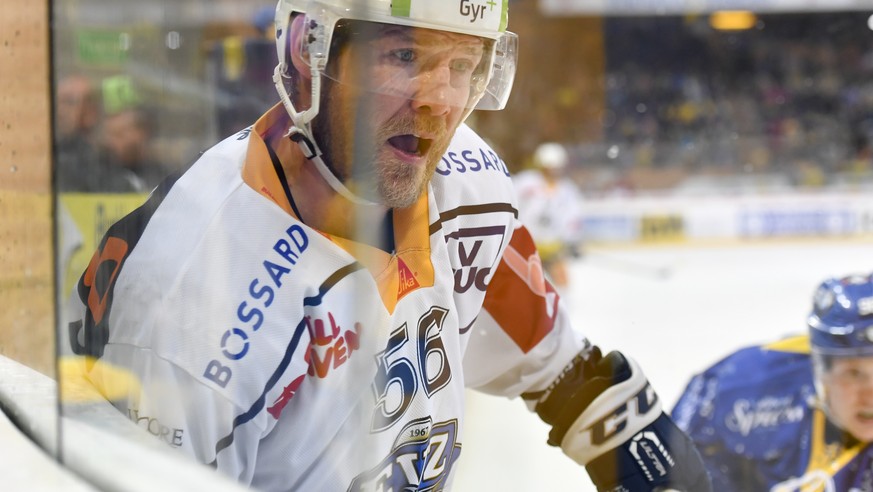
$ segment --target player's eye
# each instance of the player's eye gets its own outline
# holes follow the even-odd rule
[[[460,58],[452,60],[450,67],[452,71],[460,73],[471,73],[475,67],[473,61],[469,59]]]
[[[407,48],[402,49],[396,49],[391,51],[390,55],[396,62],[405,63],[411,63],[415,61],[416,57],[414,50]]]
[[[857,369],[853,369],[849,371],[849,375],[852,381],[855,382],[862,382],[867,379],[867,374]]]
[[[846,368],[846,369],[837,373],[836,376],[837,380],[842,382],[845,384],[862,384],[870,379],[867,373],[856,368]]]

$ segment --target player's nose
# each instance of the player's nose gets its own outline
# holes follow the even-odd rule
[[[453,100],[455,91],[451,84],[451,78],[450,69],[446,66],[436,66],[422,72],[415,79],[415,89],[411,96],[411,103],[414,110],[428,112],[432,115],[445,115],[451,110],[452,105],[458,103]]]

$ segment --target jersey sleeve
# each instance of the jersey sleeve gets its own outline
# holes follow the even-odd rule
[[[574,330],[558,293],[546,278],[532,237],[524,226],[518,222],[510,241],[504,251],[486,292],[482,311],[473,326],[464,361],[465,375],[468,386],[491,394],[514,397],[526,392],[542,390],[554,380],[573,357],[589,344],[586,338]]]
[[[699,452],[712,481],[713,490],[729,492],[739,492],[743,490],[762,490],[763,485],[754,480],[753,464],[740,455],[730,452],[726,447],[719,432],[715,432],[714,412],[715,396],[719,383],[717,373],[712,370],[692,378],[673,410],[672,417],[677,424],[693,441]],[[754,483],[758,483],[759,487],[750,487]]]
[[[246,411],[219,393],[206,387],[187,371],[149,350],[145,350],[129,345],[109,344],[98,358],[82,353],[82,332],[71,331],[73,349],[78,357],[67,355],[65,360],[74,361],[82,367],[79,384],[86,384],[115,406],[132,424],[164,443],[172,450],[180,451],[200,463],[209,465],[242,484],[251,484],[259,444],[268,431],[267,419],[258,418],[239,426],[240,416],[246,415]],[[74,297],[68,305],[69,315],[85,312],[85,307]]]

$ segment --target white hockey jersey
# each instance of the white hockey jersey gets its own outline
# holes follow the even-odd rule
[[[253,487],[265,490],[350,491],[446,490],[450,485],[453,467],[462,450],[465,386],[510,397],[545,388],[587,341],[572,330],[555,290],[544,280],[533,242],[519,222],[509,172],[497,155],[467,126],[459,128],[426,193],[410,208],[393,211],[395,251],[391,253],[315,230],[296,218],[269,157],[262,135],[287,119],[280,104],[250,128],[209,149],[180,178],[162,183],[141,208],[111,227],[77,287],[83,315],[71,325],[73,351],[98,359],[89,377],[97,388],[113,385],[99,368],[106,365],[128,369],[140,383],[114,404],[131,419],[171,445]],[[285,138],[276,153],[283,155],[292,144]]]
[[[553,183],[548,182],[539,170],[525,170],[512,177],[519,202],[519,218],[539,244],[547,246],[552,245],[576,245],[582,241],[582,195],[577,186],[568,178],[562,177]]]

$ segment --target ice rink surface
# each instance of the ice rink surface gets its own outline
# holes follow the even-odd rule
[[[672,408],[691,376],[737,348],[803,332],[813,290],[826,277],[873,271],[873,241],[817,240],[696,247],[686,246],[594,250],[571,266],[571,285],[562,297],[577,326],[605,352],[615,348],[638,360],[668,410]],[[466,433],[453,491],[595,491],[583,469],[556,449],[545,445],[548,427],[527,411],[520,399],[511,401],[468,391]]]

